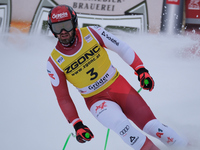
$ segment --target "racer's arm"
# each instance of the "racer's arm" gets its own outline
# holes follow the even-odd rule
[[[108,32],[102,28],[101,27],[91,26],[92,27],[88,27],[95,37],[101,46],[102,46],[111,50],[115,52],[129,65],[134,69],[138,76],[138,79],[142,88],[151,91],[154,87],[154,82],[152,78],[149,74],[148,70],[144,67],[143,63],[136,53],[129,45],[124,42],[120,40],[112,34]],[[144,82],[147,78],[148,82],[148,84],[144,84]]]
[[[69,94],[67,83],[64,73],[58,68],[50,57],[48,60],[47,67],[47,71],[49,75],[51,82],[53,88],[55,93],[60,107],[62,111],[69,123],[72,123],[76,132],[76,137],[77,141],[81,143],[85,143],[86,141],[90,141],[90,140],[95,137],[88,127],[83,124],[82,120],[80,120],[75,106]]]
[[[104,28],[93,26],[88,27],[93,34],[101,46],[102,46],[117,53],[123,60],[135,70],[136,70],[140,67],[144,67],[143,64],[143,63],[136,53],[135,52],[129,45],[122,41],[117,38],[117,37],[103,29]]]
[[[57,98],[58,103],[64,115],[70,124],[71,123],[72,123],[79,119],[79,117],[75,106],[71,98],[69,93],[66,79],[64,74],[56,65],[51,58],[50,56],[47,63],[47,71],[49,75],[53,89]]]

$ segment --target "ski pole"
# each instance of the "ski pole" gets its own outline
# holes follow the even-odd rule
[[[63,150],[65,150],[65,148],[72,134],[73,137],[77,137],[72,133],[70,133],[64,145]]]
[[[106,140],[105,143],[104,150],[106,150],[108,140],[110,129],[108,129],[107,132]],[[149,82],[146,78],[144,81],[144,84],[148,85],[149,83]],[[142,87],[137,91],[139,94],[142,89]]]
[[[106,141],[105,142],[104,150],[106,150],[108,138],[110,130],[109,128],[107,131]]]

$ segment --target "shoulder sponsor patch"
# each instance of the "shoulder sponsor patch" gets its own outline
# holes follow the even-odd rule
[[[60,81],[59,82],[59,78],[55,70],[50,62],[48,62],[47,65],[47,71],[50,78],[50,80],[53,86],[58,86]]]
[[[64,58],[61,56],[59,56],[56,61],[61,65],[64,61]]]
[[[88,35],[83,38],[88,42],[86,43],[88,43],[93,40],[93,39],[89,33]]]

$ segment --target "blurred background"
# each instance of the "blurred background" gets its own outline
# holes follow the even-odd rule
[[[30,26],[32,20],[37,7],[40,1],[41,0],[13,0],[12,3],[12,16],[11,27],[16,26],[20,28],[19,26],[26,26],[21,29],[23,32],[27,32],[29,30]],[[53,2],[57,2],[59,4],[65,4],[69,5],[73,7],[73,2],[80,3],[80,2],[88,4],[99,4],[103,5],[103,4],[112,6],[115,5],[115,11],[104,11],[94,12],[94,9],[84,9],[80,11],[82,12],[94,14],[104,14],[108,15],[112,13],[112,15],[121,14],[123,14],[125,10],[129,10],[128,9],[133,7],[142,2],[144,1],[142,0],[102,0],[98,1],[94,0],[74,0],[76,1],[70,0],[57,0]],[[161,16],[163,1],[161,0],[148,0],[146,1],[147,5],[149,18],[149,26],[150,32],[156,33],[159,32],[160,28],[161,20]],[[19,24],[23,22],[23,25]],[[77,10],[76,8],[73,9]],[[91,5],[87,6],[90,7],[90,6]]]
[[[76,0],[33,0],[0,0],[1,7],[6,6],[7,4],[7,9],[8,10],[4,9],[4,13],[2,8],[0,14],[2,16],[8,15],[9,21],[6,25],[12,27],[8,30],[13,33],[13,27],[18,29],[22,32],[29,32],[35,30],[35,26],[39,26],[38,20],[42,19],[47,21],[47,15],[49,10],[53,7],[59,4],[67,4],[75,9],[79,16],[79,20],[84,20],[85,25],[89,21],[83,18],[88,17],[93,19],[98,17],[105,21],[105,16],[111,19],[115,18],[135,16],[132,23],[131,22],[122,26],[133,27],[138,28],[137,21],[136,17],[140,17],[140,22],[142,22],[140,26],[144,26],[144,30],[139,27],[140,32],[147,31],[150,33],[157,33],[161,31],[169,33],[180,33],[180,31],[191,30],[195,29],[195,32],[199,32],[200,12],[199,0],[135,0]],[[3,24],[4,19],[2,19],[1,24]],[[81,14],[85,14],[85,16],[81,16]],[[93,24],[95,22],[90,20]],[[5,16],[0,18],[6,18]],[[44,28],[44,21],[43,26]]]
[[[185,150],[200,150],[200,121],[199,117],[200,111],[200,106],[199,89],[200,81],[198,78],[200,71],[200,37],[199,33],[200,25],[200,1],[198,0],[96,0],[4,0],[0,0],[0,66],[1,70],[0,77],[1,81],[0,92],[0,150],[10,150],[14,149],[19,150],[62,150],[68,135],[75,132],[72,125],[67,122],[59,107],[46,70],[46,66],[47,60],[55,46],[57,41],[48,29],[47,21],[49,9],[59,4],[67,4],[73,7],[78,13],[78,17],[79,27],[90,25],[99,25],[110,31],[127,43],[133,48],[143,61],[145,66],[149,71],[155,82],[155,89],[151,92],[143,90],[139,93],[151,108],[158,119],[163,123],[171,127],[190,142],[191,146]],[[107,129],[98,122],[91,114],[85,105],[84,100],[75,88],[69,83],[70,94],[73,99],[78,111],[80,117],[87,126],[93,131],[95,138],[90,142],[83,144],[78,143],[75,138],[71,137],[65,150],[103,150],[106,137]],[[108,53],[112,63],[137,91],[140,87],[139,83],[132,69],[116,54],[108,50]],[[107,150],[132,150],[111,130],[108,141]],[[164,146],[161,142],[154,138],[148,136],[160,149],[165,150],[171,149]]]

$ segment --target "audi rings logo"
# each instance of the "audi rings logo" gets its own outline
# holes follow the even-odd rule
[[[125,135],[128,131],[130,128],[128,124],[121,132],[120,130],[120,135]]]

